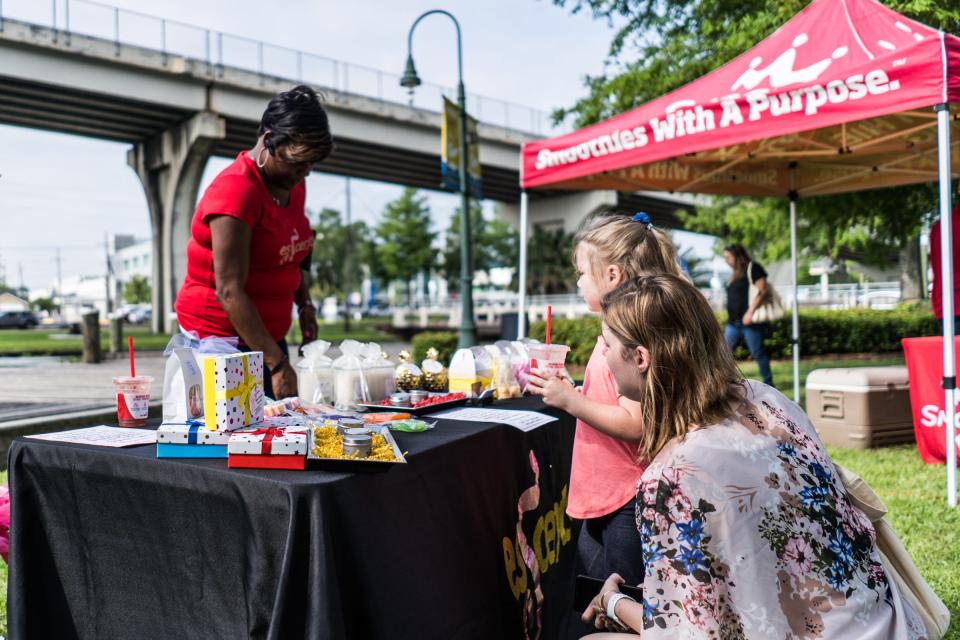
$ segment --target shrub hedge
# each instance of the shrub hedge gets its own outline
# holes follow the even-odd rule
[[[414,361],[418,366],[426,356],[427,350],[432,347],[437,349],[439,353],[439,361],[445,365],[449,365],[451,359],[456,350],[458,341],[458,334],[455,332],[423,332],[413,336],[412,341],[412,353]]]
[[[893,353],[902,351],[901,338],[939,335],[941,327],[928,308],[920,309],[901,309],[886,311],[861,309],[845,310],[800,310],[800,343],[802,356],[853,353]],[[572,320],[555,318],[552,325],[552,342],[571,346],[568,362],[575,365],[586,365],[600,334],[600,317],[592,316]],[[441,361],[447,364],[456,350],[457,336],[456,332],[426,332],[413,336],[413,352],[415,361],[420,363],[429,347],[436,347],[440,353]],[[789,315],[769,326],[765,346],[772,359],[786,359],[791,357],[791,319]],[[538,322],[531,325],[530,336],[541,341],[545,340],[545,322]],[[734,354],[741,359],[750,356],[742,344]],[[726,313],[717,313],[718,323],[726,323]]]
[[[800,343],[802,356],[850,353],[880,353],[901,352],[901,338],[936,335],[940,334],[940,325],[929,310],[897,310],[887,311],[857,309],[853,310],[800,310]],[[600,333],[599,317],[587,317],[573,320],[553,319],[552,341],[571,346],[568,363],[586,365]],[[765,345],[772,359],[785,359],[791,357],[791,319],[789,315],[783,319],[770,325]],[[532,324],[530,336],[542,341],[545,336],[545,322]],[[742,345],[736,352],[738,358],[748,358],[748,353]],[[726,323],[726,313],[718,313],[717,318],[721,324]]]
[[[834,311],[822,310],[800,310],[800,351],[802,356],[847,353],[889,353],[902,351],[901,338],[938,335],[941,328],[936,319],[929,310],[920,311],[894,310],[887,311],[860,309]],[[765,345],[772,358],[778,359],[791,357],[792,320],[789,316],[771,325]],[[727,317],[723,314],[721,321],[725,322]]]

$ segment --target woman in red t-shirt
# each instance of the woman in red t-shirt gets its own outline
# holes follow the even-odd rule
[[[315,90],[302,84],[273,98],[263,114],[255,147],[239,154],[235,161],[218,175],[204,193],[196,209],[187,248],[187,271],[175,305],[179,326],[205,336],[239,336],[242,348],[264,352],[265,392],[276,399],[297,394],[297,377],[289,362],[285,336],[291,324],[291,307],[296,302],[304,344],[315,339],[317,330],[315,308],[309,297],[309,271],[314,235],[304,211],[305,193],[304,179],[314,165],[329,156],[333,147],[328,117]]]

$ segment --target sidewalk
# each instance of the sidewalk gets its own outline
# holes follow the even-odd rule
[[[100,424],[116,424],[116,397],[112,381],[113,376],[129,375],[129,362],[125,357],[105,360],[98,364],[89,364],[49,357],[0,358],[0,462],[0,468],[5,468],[7,451],[12,440],[18,436]],[[138,353],[136,362],[137,374],[154,376],[150,417],[160,417],[165,360],[159,351]],[[382,347],[396,362],[396,354],[411,347],[405,343],[384,343]],[[335,346],[328,354],[334,359],[341,354]],[[298,360],[295,348],[291,354],[291,363],[295,366]]]
[[[64,361],[57,358],[4,358],[0,368],[0,425],[10,421],[45,416],[58,415],[100,408],[115,408],[116,397],[112,381],[113,376],[129,375],[129,361],[125,358],[105,361],[99,364],[85,364],[78,362]],[[159,397],[157,392],[162,383],[165,360],[160,352],[148,352],[137,357],[137,374],[155,377],[154,397]],[[15,361],[22,360],[22,364]]]

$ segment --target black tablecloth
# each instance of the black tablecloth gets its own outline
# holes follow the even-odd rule
[[[153,445],[117,450],[18,438],[9,453],[9,479],[12,503],[8,617],[11,638],[459,638],[520,638],[557,637],[560,619],[571,610],[577,525],[564,514],[574,429],[573,419],[557,412],[558,420],[526,433],[505,425],[443,420],[429,433],[395,434],[409,464],[378,466],[327,462],[322,469],[302,471],[227,470],[225,460],[156,459]],[[531,398],[500,404],[502,408],[550,410]],[[525,490],[531,506],[518,525],[518,500]]]

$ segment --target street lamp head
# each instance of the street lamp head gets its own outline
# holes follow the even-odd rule
[[[401,78],[400,85],[410,90],[411,94],[416,87],[423,83],[422,82],[417,74],[412,55],[408,55],[404,72]]]

